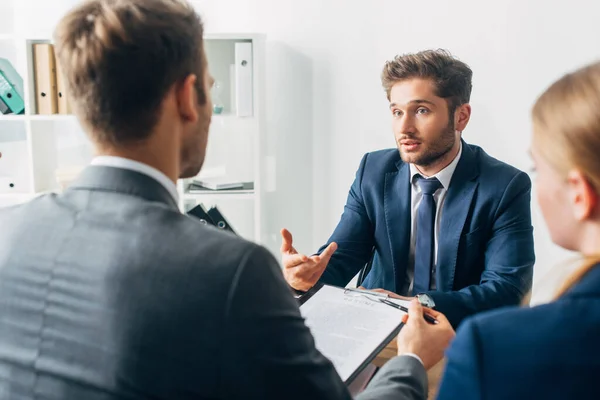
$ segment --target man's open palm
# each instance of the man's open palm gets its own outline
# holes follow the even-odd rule
[[[281,251],[284,276],[289,285],[295,289],[305,291],[311,288],[318,281],[326,267],[331,257],[337,248],[337,244],[332,242],[327,247],[320,255],[308,256],[299,253],[293,246],[292,234],[286,229],[281,229],[282,240]]]

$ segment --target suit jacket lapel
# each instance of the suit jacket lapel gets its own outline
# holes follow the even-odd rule
[[[452,177],[443,207],[440,231],[438,235],[437,268],[436,274],[437,290],[444,291],[451,291],[453,286],[459,243],[466,220],[471,208],[471,204],[478,183],[476,179],[479,174],[479,167],[475,155],[463,140],[461,158]]]
[[[104,166],[88,166],[81,174],[68,190],[83,190],[115,192],[133,195],[149,201],[164,203],[174,209],[178,209],[178,205],[166,188],[157,181],[149,176],[138,172],[126,169]]]
[[[385,175],[384,206],[385,217],[392,256],[394,280],[394,285],[393,292],[399,290],[399,286],[405,278],[406,271],[406,267],[408,263],[411,227],[411,192],[409,176],[409,166],[400,160],[398,163],[398,171],[389,172]]]

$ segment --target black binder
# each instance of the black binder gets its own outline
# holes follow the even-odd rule
[[[214,226],[216,224],[215,223],[205,209],[203,205],[204,204],[199,204],[193,208],[186,213],[197,218],[204,224],[209,224]]]
[[[197,218],[203,223],[212,225],[216,227],[236,234],[236,233],[228,222],[215,205],[207,211],[203,204],[201,203],[196,206],[186,213]]]
[[[229,223],[215,205],[213,208],[209,209],[207,213],[214,222],[215,226],[217,226],[217,228],[229,231],[235,234],[236,233],[233,229]]]

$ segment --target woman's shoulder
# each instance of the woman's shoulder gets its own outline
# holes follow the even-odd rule
[[[561,343],[567,340],[577,340],[586,341],[592,332],[600,334],[600,297],[566,297],[553,302],[533,307],[509,307],[479,314],[466,320],[458,329],[457,337],[462,335],[473,337],[485,348],[490,351],[503,349],[503,344],[510,343],[515,350],[521,347],[530,349],[534,347]]]

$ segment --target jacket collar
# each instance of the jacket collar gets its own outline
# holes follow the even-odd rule
[[[148,201],[162,203],[174,209],[178,209],[178,205],[164,186],[151,177],[142,173],[135,171],[126,169],[104,166],[88,166],[81,174],[71,186],[66,191],[84,190],[112,192],[126,194],[139,197]]]

